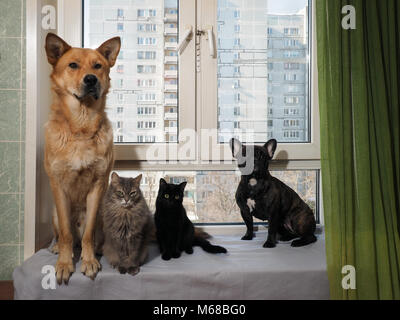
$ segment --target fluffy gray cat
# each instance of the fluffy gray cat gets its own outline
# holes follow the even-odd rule
[[[101,206],[100,213],[102,217],[104,237],[103,254],[113,268],[117,268],[122,275],[127,272],[132,275],[136,275],[140,271],[140,267],[145,261],[148,251],[148,244],[154,232],[154,221],[140,188],[141,175],[135,178],[129,178],[119,177],[114,171],[111,177],[111,181]]]

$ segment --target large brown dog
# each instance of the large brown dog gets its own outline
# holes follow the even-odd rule
[[[111,125],[105,113],[106,96],[110,86],[109,73],[117,58],[121,43],[118,37],[106,41],[97,50],[77,48],[73,48],[56,35],[48,33],[45,46],[48,62],[54,67],[51,76],[54,98],[45,133],[46,142],[45,149],[45,168],[49,178],[55,202],[55,212],[52,217],[57,243],[53,251],[60,253],[55,267],[58,284],[67,283],[75,268],[73,264],[73,247],[81,243],[82,250],[81,257],[82,261],[81,272],[93,279],[101,267],[94,253],[94,236],[99,203],[107,187],[109,175],[113,165],[113,134]]]

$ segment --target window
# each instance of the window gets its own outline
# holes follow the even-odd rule
[[[93,47],[113,36],[123,35],[123,44],[116,65],[112,70],[113,85],[108,97],[107,110],[110,119],[115,126],[116,160],[134,160],[131,165],[150,170],[144,174],[153,174],[157,177],[154,184],[158,184],[158,174],[173,179],[193,179],[192,187],[186,190],[187,198],[192,198],[192,208],[187,210],[195,222],[242,222],[241,217],[217,213],[214,201],[214,213],[219,217],[214,219],[206,211],[205,197],[212,198],[216,192],[202,189],[201,179],[209,179],[211,185],[217,185],[217,179],[229,181],[230,186],[236,188],[235,163],[226,171],[220,171],[220,162],[233,159],[227,142],[234,136],[245,142],[261,144],[272,138],[277,139],[279,160],[287,160],[288,170],[275,172],[282,177],[292,181],[295,190],[303,190],[304,180],[309,178],[314,193],[305,195],[316,208],[318,201],[319,139],[318,130],[317,103],[310,103],[318,87],[312,84],[314,63],[311,36],[312,14],[307,1],[280,0],[256,1],[250,5],[245,1],[212,1],[210,6],[199,5],[193,0],[178,1],[170,0],[125,1],[123,6],[116,3],[111,6],[105,1],[84,0],[85,7],[103,7],[102,12],[112,12],[115,20],[110,30],[104,30],[104,34],[95,32],[93,23],[109,23],[106,17],[87,16],[84,30],[84,46]],[[195,36],[178,56],[175,49],[183,30],[178,29],[187,25],[200,29],[212,25],[216,43],[215,57],[210,56],[205,36],[201,37],[200,56],[196,55]],[[194,148],[183,148],[188,138],[185,131],[195,129]],[[177,161],[188,160],[188,167],[182,164],[183,170],[175,174],[171,166],[182,166]],[[118,5],[124,8],[119,21],[115,18]],[[212,170],[202,171],[204,163],[212,166]],[[282,168],[278,160],[272,166]],[[118,86],[118,79],[122,79],[123,88]],[[154,191],[146,190],[148,198]],[[208,135],[200,136],[203,129]],[[123,23],[121,31],[117,23]]]
[[[142,173],[142,179],[141,188],[151,211],[155,211],[155,202],[159,186],[160,178],[164,178],[167,182],[178,184],[186,181],[185,196],[183,202],[190,220],[195,223],[243,223],[239,210],[235,202],[231,200],[234,193],[240,180],[240,176],[237,171],[144,171],[120,171],[116,172],[121,176],[128,177],[135,177]],[[320,222],[318,206],[318,170],[272,170],[271,174],[288,185],[299,194],[315,213],[317,222]]]
[[[124,16],[124,10],[122,9],[117,9],[117,17],[119,18],[123,18]]]

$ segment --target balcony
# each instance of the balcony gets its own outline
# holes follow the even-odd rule
[[[178,133],[178,128],[176,127],[165,127],[164,130],[165,133],[172,133],[174,134]]]
[[[178,57],[176,56],[165,56],[164,59],[164,63],[167,64],[177,64],[178,61]]]
[[[178,90],[178,85],[176,84],[165,84],[164,91],[167,92],[177,92]]]
[[[164,120],[177,120],[178,118],[178,114],[176,112],[170,113],[172,112],[166,112],[164,115]]]
[[[168,106],[177,106],[178,104],[178,99],[176,99],[166,98],[164,102],[165,105]]]
[[[176,28],[165,28],[164,33],[164,35],[177,35],[178,33],[178,29]]]
[[[177,42],[165,42],[164,47],[164,49],[169,50],[176,50],[177,46]]]
[[[166,13],[164,17],[164,22],[177,22],[178,20],[178,14],[172,14]]]
[[[168,78],[177,78],[178,76],[178,71],[176,70],[165,70],[164,73],[165,77]]]

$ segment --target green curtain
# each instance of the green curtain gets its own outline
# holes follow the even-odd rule
[[[400,89],[400,0],[316,0],[319,102],[321,126],[321,162],[328,274],[332,299],[400,299],[400,243],[399,239],[400,175],[399,93]],[[346,265],[354,265],[356,272],[356,290],[343,290],[341,268]],[[346,30],[342,28],[342,7],[350,4],[356,9],[356,30]]]

